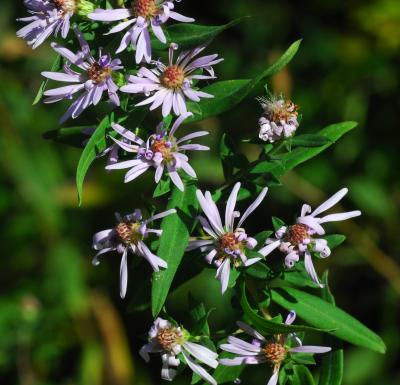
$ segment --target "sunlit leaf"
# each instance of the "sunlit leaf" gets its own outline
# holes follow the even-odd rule
[[[181,262],[189,240],[189,235],[194,218],[197,211],[196,186],[192,182],[185,185],[185,191],[181,192],[175,187],[172,192],[171,198],[168,203],[168,209],[177,209],[177,214],[171,215],[163,219],[161,227],[163,233],[160,240],[160,244],[157,255],[168,263],[168,268],[159,272],[154,273],[152,285],[152,313],[155,318],[161,311],[169,292],[172,282]]]
[[[351,343],[355,345],[365,347],[380,353],[385,353],[386,347],[384,343],[380,337],[357,320],[342,310],[318,297],[293,288],[277,288],[272,290],[272,300],[286,309],[296,311],[297,315],[309,324],[317,328],[329,330],[327,332],[336,337]]]
[[[274,75],[284,68],[293,58],[298,51],[301,40],[298,40],[290,46],[284,54],[274,63],[259,75],[253,79],[231,80],[216,82],[202,89],[202,91],[209,93],[215,97],[211,99],[202,99],[199,103],[201,110],[201,114],[194,115],[189,121],[199,121],[209,117],[218,115],[234,107],[238,104],[264,79]]]
[[[224,31],[240,23],[248,17],[242,17],[220,26],[208,26],[191,23],[179,23],[171,25],[164,30],[167,40],[166,44],[161,43],[156,37],[152,38],[152,47],[156,50],[164,50],[169,49],[170,44],[174,43],[178,44],[179,48],[184,50],[196,47],[208,42]]]

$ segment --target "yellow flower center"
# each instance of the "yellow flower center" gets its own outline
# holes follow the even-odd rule
[[[166,68],[164,72],[161,77],[161,83],[164,87],[172,89],[176,89],[181,88],[185,79],[185,75],[183,69],[177,65],[173,65]]]
[[[123,222],[117,225],[115,229],[116,232],[119,239],[124,243],[130,243],[137,244],[140,240],[144,239],[143,238],[142,234],[138,231],[141,225],[138,221],[133,223],[128,221],[127,222]]]
[[[218,257],[221,262],[227,258],[230,258],[237,254],[235,253],[238,251],[243,251],[244,247],[243,243],[239,241],[233,232],[228,232],[221,236],[218,240],[217,251],[218,249]],[[239,258],[235,258],[233,261],[236,267],[240,266],[241,261]]]
[[[176,328],[164,328],[166,329],[161,329],[158,333],[156,337],[156,339],[158,343],[163,349],[167,351],[171,351],[176,345],[180,345],[183,341],[184,336],[182,332]]]
[[[97,84],[101,83],[106,81],[106,80],[112,73],[112,71],[110,67],[102,67],[99,63],[95,62],[88,68],[87,73],[90,79]]]
[[[309,232],[309,228],[306,225],[302,224],[296,224],[289,227],[285,236],[285,240],[290,243],[294,246],[296,246],[300,244],[305,240],[310,238]]]
[[[57,8],[65,12],[75,12],[76,6],[76,0],[53,0],[53,1]]]
[[[270,120],[275,122],[278,123],[282,121],[282,120],[286,122],[298,116],[298,112],[299,106],[295,104],[290,100],[288,100],[282,105],[278,103],[272,103],[271,106],[270,111],[268,111],[269,116]]]
[[[133,1],[131,6],[134,14],[137,17],[142,17],[146,19],[152,18],[156,17],[160,10],[159,5],[158,7],[155,0],[136,0],[134,1]]]
[[[269,362],[274,365],[278,365],[282,363],[283,362],[287,355],[287,349],[282,345],[276,342],[272,342],[267,344],[263,347],[263,352],[265,356],[268,361]]]
[[[168,162],[174,160],[174,158],[172,154],[173,152],[173,146],[166,143],[168,142],[163,139],[162,140],[158,140],[154,141],[151,147],[153,153],[157,153],[157,152],[162,154],[164,161]]]

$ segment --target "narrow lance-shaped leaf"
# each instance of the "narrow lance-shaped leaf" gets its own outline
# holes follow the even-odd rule
[[[298,50],[301,40],[298,40],[289,47],[288,49],[278,60],[259,75],[253,79],[232,80],[216,82],[201,90],[211,94],[215,97],[211,99],[203,99],[198,103],[202,114],[195,114],[189,121],[198,121],[209,117],[218,115],[226,111],[231,109],[238,104],[264,79],[274,75],[284,68],[294,57]]]
[[[302,365],[295,365],[293,368],[294,375],[293,373],[291,384],[294,385],[315,385],[315,382],[313,377],[310,371],[306,366]]]
[[[358,346],[365,347],[380,353],[385,353],[386,349],[385,345],[381,338],[376,334],[346,312],[340,309],[318,297],[293,288],[278,288],[272,290],[272,300],[286,309],[296,311],[299,317],[314,327],[324,329],[326,329],[329,334]]]
[[[248,302],[246,295],[246,288],[243,284],[240,304],[244,313],[252,323],[256,329],[262,333],[265,333],[271,335],[282,333],[288,333],[304,331],[313,331],[317,330],[320,331],[320,329],[316,329],[312,327],[300,325],[288,325],[281,323],[274,322],[266,319],[258,315],[251,307]]]
[[[318,385],[341,385],[343,376],[343,350],[340,341],[329,335],[324,335],[323,341],[326,346],[332,347],[332,351],[322,356],[319,380]],[[321,293],[322,298],[326,301],[334,305],[335,305],[335,300],[329,289],[328,282],[328,271],[322,276],[322,281],[325,285]]]
[[[180,191],[175,187],[173,190],[171,198],[168,204],[168,209],[177,209],[177,214],[171,215],[164,219],[161,226],[163,233],[161,237],[157,255],[168,263],[168,268],[157,273],[154,273],[152,285],[152,313],[155,318],[161,311],[169,292],[171,285],[182,259],[189,240],[189,235],[197,210],[196,187],[194,183],[186,184],[184,193]]]
[[[274,159],[260,161],[249,171],[254,174],[270,173],[278,178],[283,176],[288,171],[318,155],[319,154],[336,142],[345,134],[357,126],[356,122],[348,121],[350,122],[343,122],[327,126],[318,132],[317,135],[326,137],[330,142],[320,147],[307,148],[299,147],[285,154],[276,156]]]
[[[83,194],[83,186],[86,175],[92,163],[101,152],[105,150],[107,145],[106,136],[107,131],[110,127],[114,114],[111,114],[111,118],[107,116],[102,120],[88,141],[82,153],[78,164],[76,176],[76,180],[79,204],[82,204]],[[146,109],[135,108],[130,114],[128,118],[125,116],[117,120],[118,124],[124,122],[128,123],[127,128],[133,130],[142,122],[147,113]]]
[[[240,17],[226,24],[218,26],[207,26],[191,23],[174,24],[164,29],[167,40],[166,44],[161,43],[157,38],[153,37],[151,42],[154,50],[168,50],[171,43],[175,43],[179,45],[179,48],[184,50],[196,47],[208,42],[224,31],[240,23],[249,17]]]
[[[82,204],[83,190],[83,185],[86,174],[90,166],[95,159],[98,154],[106,148],[106,141],[105,134],[111,123],[110,119],[107,115],[100,123],[97,127],[95,131],[92,135],[82,153],[78,164],[76,176],[76,181],[78,194],[78,198],[79,204]]]
[[[292,169],[302,163],[314,157],[322,152],[333,144],[341,138],[345,134],[357,126],[357,122],[349,121],[330,125],[326,127],[317,133],[318,135],[323,136],[330,140],[330,143],[325,144],[324,146],[311,148],[297,148],[290,152],[286,154],[280,159],[283,163],[284,167],[284,173],[287,171]]]
[[[291,146],[294,147],[318,147],[331,143],[330,139],[322,135],[316,134],[305,134],[301,135],[296,135],[291,141]]]
[[[46,78],[47,79],[43,80],[40,86],[36,96],[32,104],[32,105],[36,105],[41,99],[45,91],[49,80]],[[52,65],[51,70],[53,72],[57,71],[61,68],[61,64],[62,60],[60,55],[57,55]]]

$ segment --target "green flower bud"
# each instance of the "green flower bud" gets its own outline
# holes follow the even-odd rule
[[[85,0],[79,0],[77,3],[77,14],[81,16],[86,16],[91,13],[97,8],[97,4],[92,3],[91,1]]]

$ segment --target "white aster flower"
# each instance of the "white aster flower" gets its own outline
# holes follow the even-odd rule
[[[161,26],[167,22],[169,18],[182,22],[193,22],[194,19],[186,17],[174,11],[174,0],[162,1],[164,0],[135,0],[130,3],[130,8],[106,9],[97,9],[92,13],[87,16],[91,19],[106,22],[125,20],[111,29],[108,34],[117,33],[128,28],[129,29],[122,38],[120,45],[116,52],[117,53],[124,51],[130,43],[136,50],[136,63],[140,63],[144,59],[148,64],[151,60],[152,53],[149,29],[150,26],[156,38],[165,44],[167,40]]]
[[[236,354],[236,358],[228,359],[219,359],[220,364],[226,366],[236,366],[245,364],[252,365],[267,363],[271,365],[273,369],[273,374],[266,385],[275,385],[278,383],[279,371],[282,364],[288,356],[298,353],[305,353],[316,354],[325,353],[331,351],[331,347],[317,346],[302,346],[301,340],[295,334],[283,334],[275,335],[273,338],[267,339],[260,333],[243,322],[237,322],[238,326],[254,339],[250,343],[234,336],[228,336],[228,344],[223,344],[219,347],[225,351]],[[296,319],[296,313],[291,310],[284,324],[290,325]],[[292,347],[293,343],[296,346]]]
[[[231,193],[227,202],[225,214],[225,226],[223,226],[217,206],[213,200],[210,192],[206,191],[204,195],[200,190],[196,190],[197,198],[206,218],[200,216],[199,219],[204,231],[210,236],[209,239],[191,240],[187,249],[188,251],[200,248],[201,251],[206,254],[205,259],[210,264],[214,263],[217,269],[216,277],[221,283],[222,295],[227,289],[230,275],[231,267],[237,268],[242,265],[247,267],[261,260],[259,257],[249,259],[246,255],[246,251],[254,249],[257,245],[257,241],[247,235],[245,230],[242,226],[244,222],[248,217],[261,203],[267,193],[268,188],[264,188],[257,198],[247,209],[241,217],[236,226],[234,223],[236,218],[240,218],[240,213],[235,209],[237,198],[241,185],[240,183],[236,183]],[[264,256],[261,249],[259,253]]]
[[[150,264],[154,271],[158,272],[160,268],[168,268],[167,263],[156,255],[152,253],[144,241],[150,234],[154,234],[159,237],[162,235],[162,230],[148,228],[148,224],[156,220],[168,216],[177,212],[173,209],[157,214],[144,221],[141,210],[137,209],[133,214],[122,217],[117,213],[116,216],[118,223],[116,227],[98,232],[93,236],[93,248],[98,251],[93,260],[95,266],[99,265],[99,256],[110,251],[116,251],[122,255],[120,269],[120,292],[121,298],[125,298],[128,281],[128,267],[127,258],[129,250],[135,255],[145,258]]]
[[[128,84],[120,88],[122,92],[137,94],[144,94],[147,98],[135,106],[151,105],[150,111],[162,106],[162,113],[164,117],[168,116],[172,110],[175,115],[183,115],[187,113],[186,99],[197,102],[202,98],[213,98],[214,96],[199,90],[193,86],[193,80],[199,80],[216,79],[215,74],[212,66],[222,61],[224,59],[219,59],[217,54],[205,56],[195,59],[194,58],[207,47],[204,45],[190,51],[186,51],[180,54],[174,64],[174,51],[178,49],[177,45],[173,43],[170,48],[169,55],[169,64],[165,65],[159,61],[152,62],[156,67],[152,69],[141,67],[136,76],[132,75],[128,77]],[[208,74],[198,73],[198,70],[204,71]]]
[[[143,346],[139,353],[146,362],[150,361],[149,353],[160,353],[163,364],[161,374],[162,379],[172,381],[176,375],[176,369],[180,364],[180,360],[177,356],[181,354],[192,371],[198,375],[204,380],[213,385],[217,385],[216,381],[196,360],[214,369],[218,366],[218,354],[207,348],[199,344],[195,343],[189,341],[191,337],[188,331],[180,327],[175,326],[170,322],[161,318],[157,318],[154,323],[149,332],[149,343]]]
[[[263,97],[257,98],[265,112],[259,120],[260,131],[259,136],[260,139],[272,143],[283,138],[288,138],[294,135],[295,132],[299,125],[297,117],[299,116],[297,111],[299,107],[291,101],[280,97],[278,98],[274,97],[270,99]]]
[[[91,3],[85,0],[24,0],[24,4],[31,16],[18,19],[18,21],[29,23],[17,32],[17,36],[26,40],[28,44],[34,49],[43,43],[53,33],[56,37],[61,30],[62,39],[66,38],[70,29],[70,20],[73,15],[83,9],[90,9]]]
[[[125,176],[125,183],[132,181],[151,168],[155,168],[155,182],[158,184],[165,170],[166,170],[173,183],[182,191],[184,191],[184,184],[178,172],[182,170],[191,177],[196,178],[196,173],[189,163],[189,158],[183,153],[186,151],[206,151],[210,148],[197,144],[185,143],[195,138],[208,135],[207,131],[197,131],[178,139],[175,136],[176,131],[185,119],[193,114],[188,113],[179,117],[174,123],[169,133],[164,128],[164,123],[162,122],[158,125],[156,133],[150,136],[146,142],[125,128],[117,124],[112,125],[113,129],[122,136],[124,141],[112,138],[122,149],[130,153],[136,154],[134,159],[113,164],[106,167],[107,170],[130,169]],[[129,141],[136,144],[129,144],[125,141]]]
[[[267,255],[277,248],[282,252],[286,254],[285,263],[288,268],[292,268],[299,260],[300,256],[304,256],[305,269],[313,281],[322,287],[312,261],[311,253],[318,253],[321,258],[325,258],[332,254],[326,240],[317,236],[325,235],[325,230],[320,224],[345,220],[355,217],[360,216],[361,212],[357,210],[343,213],[332,214],[321,217],[319,215],[333,207],[337,203],[347,194],[348,188],[343,188],[318,207],[313,212],[309,205],[304,204],[302,208],[300,217],[297,218],[296,224],[288,227],[284,226],[275,233],[275,238],[271,238],[267,240],[267,244],[262,250],[263,255]]]
[[[90,48],[81,31],[77,28],[74,29],[79,42],[81,50],[75,53],[64,47],[56,43],[51,44],[52,48],[68,61],[63,68],[63,72],[52,72],[46,71],[41,74],[48,79],[70,84],[56,88],[44,91],[45,96],[44,103],[55,103],[66,99],[71,100],[79,94],[68,109],[66,113],[60,118],[60,123],[64,123],[67,119],[72,118],[74,119],[81,115],[83,111],[92,105],[97,105],[106,91],[111,103],[116,106],[120,106],[120,100],[117,93],[118,87],[114,82],[113,78],[119,70],[123,69],[120,59],[113,59],[109,54],[104,54],[100,51],[97,60],[91,53]]]

